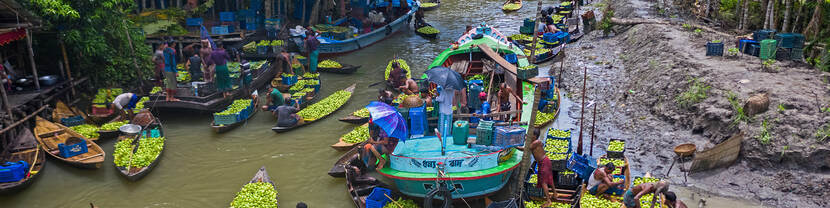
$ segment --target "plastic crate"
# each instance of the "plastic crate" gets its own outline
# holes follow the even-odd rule
[[[211,32],[212,34],[221,35],[227,34],[229,33],[228,28],[229,27],[224,25],[222,26],[214,26],[211,28]]]
[[[777,42],[777,47],[786,48],[792,48],[793,46],[793,42],[794,38],[792,34],[790,33],[779,33],[774,36],[774,38]]]
[[[771,59],[775,57],[775,53],[777,48],[777,41],[772,39],[765,39],[767,40],[762,40],[760,43],[760,49],[759,58],[766,60],[767,59]]]
[[[297,77],[296,75],[291,75],[289,76],[283,76],[282,79],[282,84],[287,85],[292,85],[298,82]]]
[[[537,76],[538,74],[538,66],[532,65],[530,69],[518,69],[517,72],[517,76],[519,79],[526,80]]]
[[[615,158],[620,159],[624,157],[625,147],[624,145],[623,149],[624,150],[619,152],[615,151],[607,151],[608,158]],[[610,139],[610,141],[620,141],[625,142],[625,140],[621,139]],[[605,149],[607,150],[607,148]],[[609,143],[610,145],[610,142]]]
[[[65,126],[70,127],[79,125],[84,124],[85,119],[81,116],[73,116],[71,117],[65,118],[61,118],[61,124],[63,124]]]
[[[495,136],[493,141],[493,145],[496,146],[507,148],[515,146],[520,146],[524,144],[526,129],[519,126],[500,126],[495,128]]]
[[[462,120],[458,120],[453,123],[452,133],[453,139],[453,144],[460,145],[464,145],[467,143],[467,139],[469,135],[469,122],[467,121]]]
[[[410,120],[409,131],[411,135],[424,135],[426,130],[428,129],[427,124],[426,113],[426,109],[424,105],[410,109],[409,114]]]
[[[536,184],[528,182],[530,178],[533,174],[538,174],[535,168],[530,168],[524,180],[525,191],[529,197],[535,197],[539,198],[544,197],[544,193],[541,188],[542,187],[536,187]],[[537,167],[536,162],[530,166],[533,167]],[[537,183],[539,182],[538,177],[537,175]]]
[[[774,30],[758,30],[753,33],[753,39],[757,41],[768,39],[772,38],[774,35],[776,31]]]
[[[793,37],[793,48],[803,48],[805,39],[804,35],[803,35],[799,33],[791,33]]]
[[[257,24],[255,23],[246,23],[245,26],[245,30],[257,30]]]
[[[234,21],[235,17],[235,16],[234,12],[219,12],[220,20],[220,21],[225,22],[230,22]]]
[[[525,18],[523,21],[523,27],[530,27],[532,28],[534,26],[535,20],[534,20],[530,18]]]
[[[517,56],[516,54],[511,54],[513,53],[504,55],[504,59],[509,63],[514,64],[518,61]]]
[[[510,198],[510,199],[503,201],[494,202],[487,206],[487,208],[516,208],[520,207],[516,204],[519,202],[516,198]]]
[[[533,34],[534,32],[534,27],[529,27],[521,26],[520,29],[520,33],[523,34]]]
[[[59,155],[64,158],[68,158],[88,152],[86,140],[80,140],[81,142],[74,144],[70,145],[66,145],[63,143],[58,144],[59,150]]]
[[[751,44],[753,45],[749,45],[748,54],[754,56],[758,57],[760,54],[760,45],[756,44]]]
[[[738,42],[738,46],[737,46],[740,51],[744,53],[749,54],[750,49],[749,51],[751,45],[758,45],[759,43],[759,42],[752,40],[739,40]]]
[[[366,199],[366,208],[383,208],[389,201],[389,200],[386,195],[391,195],[391,190],[379,187],[375,187]]]
[[[554,42],[558,40],[556,34],[548,32],[543,34],[542,39],[546,42]]]
[[[111,114],[113,111],[114,110],[106,107],[97,107],[93,106],[92,109],[92,114],[95,115],[104,115]]]
[[[785,48],[778,48],[775,54],[775,59],[779,61],[782,61],[791,60],[791,56],[790,53],[791,49]]]
[[[237,122],[237,114],[223,115],[218,115],[214,114],[214,124],[219,125],[224,125],[231,124]]]
[[[707,48],[706,55],[707,56],[721,56],[723,55],[724,45],[723,43],[715,43],[709,42],[711,43],[707,43],[706,48]]]
[[[186,21],[186,26],[199,26],[203,24],[203,19],[201,18],[187,18]]]
[[[563,172],[558,172],[556,177],[555,184],[556,188],[571,189],[575,188],[580,185],[580,181],[576,174],[563,174]]]
[[[484,145],[487,146],[492,145],[493,141],[494,133],[493,131],[494,123],[493,121],[480,121],[479,124],[476,129],[476,144],[480,145]]]
[[[574,152],[572,152],[568,160],[567,168],[572,171],[576,173],[579,177],[585,180],[589,178],[591,174],[597,166],[597,161],[590,156],[586,155],[585,156],[579,155]]]
[[[14,182],[22,180],[25,176],[29,168],[29,164],[25,161],[21,160],[17,162],[6,162],[0,166],[0,183],[10,182]]]
[[[567,162],[568,164],[567,156],[565,159],[559,160],[551,160],[551,165],[552,171],[563,171],[567,170]],[[563,154],[569,154],[567,153],[560,153]]]
[[[258,54],[262,55],[266,55],[268,52],[268,46],[256,46],[257,52]]]
[[[280,19],[265,19],[264,24],[265,29],[268,31],[275,31],[279,29]]]
[[[790,59],[794,61],[801,61],[803,58],[803,49],[801,48],[793,48],[790,52]]]
[[[570,38],[570,34],[567,32],[560,32],[562,31],[555,33],[556,37],[556,40],[562,43],[566,43],[569,42]],[[563,24],[558,24],[556,25],[561,25],[562,29],[565,31],[567,31],[567,25]]]

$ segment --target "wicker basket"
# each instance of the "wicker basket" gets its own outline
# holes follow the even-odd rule
[[[696,150],[696,145],[691,143],[686,143],[688,144],[683,144],[679,145],[674,148],[674,151],[678,156],[683,157],[692,156]]]

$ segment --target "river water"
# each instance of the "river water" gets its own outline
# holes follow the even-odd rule
[[[345,191],[344,180],[330,177],[326,173],[334,162],[342,153],[329,148],[341,136],[356,126],[335,120],[365,105],[377,96],[377,87],[366,87],[382,80],[386,63],[395,56],[406,59],[416,75],[420,75],[434,58],[462,33],[466,25],[478,24],[482,22],[495,26],[504,34],[516,33],[523,18],[531,17],[536,8],[536,1],[527,1],[520,11],[508,15],[501,12],[501,1],[463,0],[444,0],[438,10],[426,12],[426,21],[442,31],[437,40],[426,40],[414,34],[413,29],[406,30],[370,47],[335,58],[339,62],[363,66],[357,73],[350,75],[323,74],[321,95],[326,96],[353,83],[358,83],[352,100],[339,111],[321,122],[286,133],[276,134],[269,129],[276,121],[270,114],[260,113],[245,125],[228,133],[216,134],[210,128],[211,114],[187,112],[165,112],[160,116],[165,127],[167,143],[159,165],[149,175],[137,182],[130,182],[118,174],[112,162],[113,141],[103,141],[99,143],[108,154],[103,168],[95,170],[77,169],[50,158],[40,177],[28,188],[18,193],[0,196],[0,207],[88,207],[90,202],[100,207],[227,207],[237,191],[250,179],[259,167],[265,166],[278,187],[280,206],[291,207],[302,200],[313,207],[353,207],[350,197]],[[559,121],[552,125],[558,128],[574,128],[578,112],[570,108],[571,112],[561,112]],[[746,207],[752,203],[738,202],[737,206]],[[736,201],[731,198],[708,203]],[[570,102],[565,102],[563,109],[569,109]],[[550,6],[555,1],[544,1]]]

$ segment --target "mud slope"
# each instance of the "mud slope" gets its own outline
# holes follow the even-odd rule
[[[734,37],[724,37],[703,33],[697,33],[679,26],[665,25],[639,25],[627,28],[618,28],[619,34],[611,38],[601,37],[601,32],[593,32],[569,51],[563,81],[575,102],[579,102],[581,92],[583,67],[588,69],[588,100],[596,101],[599,106],[596,148],[605,149],[608,137],[617,137],[629,140],[626,148],[634,169],[664,177],[674,155],[672,147],[684,143],[696,143],[698,150],[710,148],[740,130],[746,134],[738,162],[729,167],[689,175],[685,184],[724,195],[759,200],[765,205],[780,207],[830,207],[826,199],[830,190],[830,140],[820,141],[816,139],[815,132],[830,121],[830,113],[822,112],[820,108],[830,106],[830,93],[827,82],[828,75],[789,61],[776,63],[764,70],[761,61],[751,55],[734,58],[705,56],[705,43],[710,40],[723,40],[727,48],[734,47]],[[769,94],[770,103],[768,111],[752,116],[747,122],[735,122],[736,113],[727,98],[729,94],[734,94],[742,104],[751,96],[763,92]],[[708,86],[707,97],[698,103],[684,107],[678,104],[678,96],[690,88],[692,79],[696,79]],[[648,17],[647,13],[629,6],[651,4],[632,0],[612,3],[621,17]],[[668,176],[675,184],[684,184],[684,177],[676,165]],[[759,138],[763,121],[768,122],[769,143],[762,143]],[[551,73],[557,74],[558,64]],[[688,168],[689,163],[679,164]],[[585,116],[591,119],[589,110]]]

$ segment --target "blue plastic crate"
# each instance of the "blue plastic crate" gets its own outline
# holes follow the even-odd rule
[[[570,38],[570,34],[568,32],[564,32],[560,31],[560,32],[555,33],[557,41],[564,43],[569,42]]]
[[[83,117],[81,116],[73,116],[71,117],[65,118],[61,118],[61,123],[65,126],[70,127],[79,125],[84,124],[85,121]]]
[[[524,144],[526,129],[518,126],[500,126],[496,127],[494,140],[492,145],[507,148],[516,146],[520,146]]]
[[[187,18],[186,21],[186,26],[199,26],[203,24],[203,19],[201,18]]]
[[[235,16],[234,12],[219,12],[220,20],[220,21],[225,22],[232,22],[235,20]]]
[[[255,23],[246,23],[245,26],[245,30],[256,30],[257,28],[257,24]]]
[[[749,45],[748,50],[747,48],[748,52],[747,54],[758,57],[760,54],[760,45],[756,44],[751,44],[753,45]]]
[[[713,43],[709,42],[711,43],[707,43],[706,48],[707,48],[706,55],[707,56],[723,56],[724,44],[722,43]]]
[[[29,168],[29,164],[25,161],[21,160],[17,162],[6,162],[0,166],[0,183],[11,182],[16,182],[22,180],[25,176]]]
[[[776,31],[777,30],[758,30],[753,33],[753,40],[760,41],[760,40],[769,39],[773,37]]]
[[[570,170],[574,172],[581,178],[587,181],[591,174],[597,166],[596,160],[590,156],[587,155],[583,156],[572,152],[568,160],[567,167]]]
[[[285,85],[292,85],[296,83],[297,81],[297,77],[296,75],[293,75],[289,76],[283,76],[282,79],[282,83]]]
[[[152,138],[157,138],[161,137],[160,130],[156,128],[157,129],[154,129],[150,130],[150,134]]]
[[[755,44],[755,45],[759,44],[759,42],[754,40],[750,40],[744,39],[745,40],[740,40],[737,47],[741,52],[749,54],[749,46]]]
[[[81,142],[74,144],[70,145],[66,145],[63,143],[58,144],[59,150],[59,155],[64,158],[68,158],[88,152],[86,140],[81,140]]]
[[[510,53],[512,54],[508,54],[504,55],[505,61],[506,59],[509,63],[514,64],[516,63],[518,59],[517,60],[517,56],[518,55]]]
[[[794,42],[794,37],[792,33],[779,33],[781,34],[776,34],[774,38],[777,42],[778,45],[777,46],[781,48],[793,48]]]
[[[409,114],[410,120],[409,130],[411,135],[424,135],[427,128],[426,110],[425,105],[419,106],[421,107],[410,108]]]
[[[219,125],[225,125],[235,123],[237,120],[237,114],[223,115],[218,115],[214,114],[214,124]]]
[[[366,199],[366,208],[382,208],[390,201],[387,197],[386,195],[391,195],[391,190],[379,187],[375,187]]]
[[[558,40],[556,35],[553,33],[544,33],[542,37],[543,37],[542,39],[546,42],[554,42]]]
[[[211,33],[217,35],[222,35],[227,34],[229,33],[228,28],[228,26],[223,25],[221,26],[217,26],[211,27]]]
[[[256,46],[257,52],[258,54],[263,55],[267,54],[268,50],[268,46]]]

